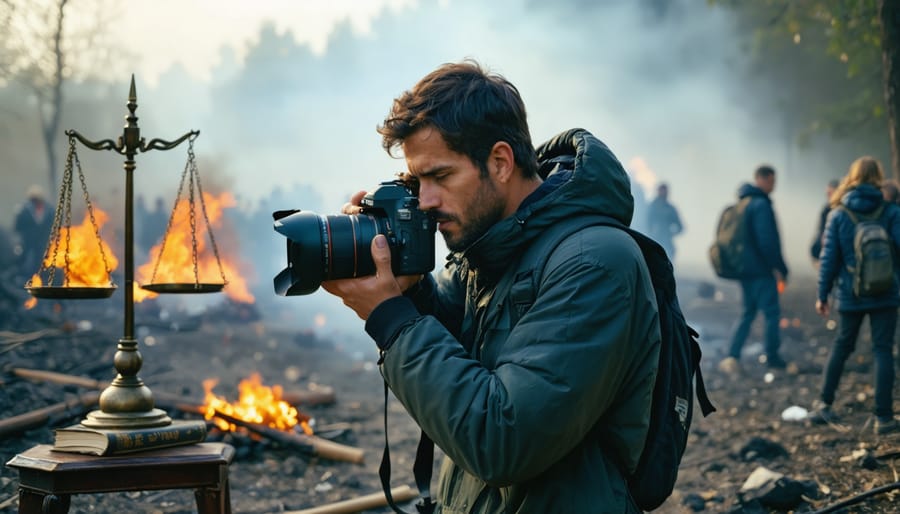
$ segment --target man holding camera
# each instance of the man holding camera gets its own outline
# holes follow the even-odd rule
[[[366,329],[382,352],[382,373],[389,387],[422,429],[446,454],[439,481],[438,503],[440,512],[580,512],[639,512],[628,492],[625,475],[636,467],[649,425],[649,412],[658,359],[660,335],[654,291],[640,249],[628,233],[614,227],[592,225],[564,238],[549,254],[526,310],[514,314],[515,303],[494,297],[500,289],[515,294],[514,278],[521,255],[554,225],[574,217],[602,214],[628,225],[634,211],[628,176],[609,148],[585,130],[575,129],[562,133],[535,150],[531,142],[524,105],[515,86],[472,61],[442,65],[396,99],[380,130],[386,151],[401,148],[411,181],[417,183],[419,208],[432,215],[452,254],[445,269],[433,276],[394,276],[391,264],[391,243],[380,233],[370,243],[376,273],[366,277],[325,281],[322,286],[366,320]],[[364,192],[357,193],[344,208],[344,214],[357,214]]]

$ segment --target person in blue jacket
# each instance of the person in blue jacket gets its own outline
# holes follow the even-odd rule
[[[737,368],[743,346],[749,335],[751,326],[758,312],[762,311],[765,318],[765,342],[766,364],[769,368],[782,369],[786,367],[786,363],[781,356],[779,283],[783,284],[787,281],[788,270],[782,254],[780,236],[771,200],[769,196],[775,189],[776,175],[774,168],[768,165],[761,165],[754,171],[754,184],[745,183],[738,190],[739,199],[750,198],[744,213],[745,235],[744,267],[740,279],[743,301],[743,311],[732,337],[728,356],[720,365],[720,369],[729,371]]]
[[[650,204],[647,210],[647,234],[662,246],[670,260],[675,261],[675,248],[673,238],[683,232],[684,227],[677,209],[669,200],[669,187],[667,183],[662,183],[657,186],[657,196]]]
[[[823,382],[820,398],[810,417],[811,422],[818,424],[834,421],[838,418],[832,407],[845,363],[855,348],[857,337],[864,318],[869,318],[875,366],[875,433],[881,435],[900,430],[900,423],[894,418],[892,393],[895,377],[893,354],[894,337],[900,303],[900,292],[896,275],[892,287],[884,293],[872,296],[856,296],[852,270],[857,264],[854,244],[855,224],[848,210],[864,217],[882,209],[879,218],[898,251],[897,245],[900,240],[900,206],[885,202],[880,188],[885,177],[879,160],[866,156],[854,161],[832,196],[831,203],[832,207],[826,223],[818,277],[816,311],[825,318],[830,314],[829,296],[835,283],[838,287],[835,296],[838,315],[838,330],[828,362],[823,372]]]
[[[822,247],[822,240],[827,217],[831,209],[831,205],[830,201],[833,194],[839,183],[838,179],[831,179],[826,185],[826,202],[820,211],[818,219],[817,229],[815,237],[811,245],[810,250],[811,255],[815,267],[818,268],[819,261],[819,257]]]

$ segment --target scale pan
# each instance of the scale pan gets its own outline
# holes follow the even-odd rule
[[[81,287],[51,286],[37,286],[24,288],[35,298],[58,299],[98,299],[110,297],[116,289],[116,286],[106,287],[91,287],[87,286]]]
[[[161,294],[188,294],[209,293],[220,292],[224,287],[225,283],[155,283],[140,286],[146,290]]]

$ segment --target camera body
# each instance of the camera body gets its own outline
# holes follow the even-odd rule
[[[434,218],[419,209],[418,198],[407,184],[400,180],[382,182],[376,190],[364,196],[361,202],[361,215],[371,215],[380,228],[377,233],[386,235],[392,254],[392,269],[395,276],[419,274],[429,272],[435,267],[435,240],[436,224]]]
[[[391,252],[392,270],[395,276],[429,273],[435,266],[435,239],[436,223],[432,217],[418,208],[418,198],[410,185],[400,179],[380,183],[376,189],[363,197],[359,214],[321,216],[308,211],[295,210],[273,212],[274,229],[287,238],[287,267],[274,278],[275,293],[284,296],[304,295],[316,291],[324,280],[359,277],[374,274],[375,266],[371,257],[370,244],[375,235],[382,234],[386,236]]]

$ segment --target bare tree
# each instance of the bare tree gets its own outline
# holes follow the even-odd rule
[[[70,11],[74,3],[69,0],[0,0],[0,86],[12,81],[19,82],[31,91],[35,98],[48,167],[48,181],[51,191],[57,188],[58,164],[57,145],[64,102],[64,84],[75,77],[84,78],[89,77],[102,67],[93,56],[103,55],[105,50],[96,44],[103,34],[102,26],[111,14],[103,5],[80,2],[78,7],[97,13],[92,24],[77,31],[69,29]]]

